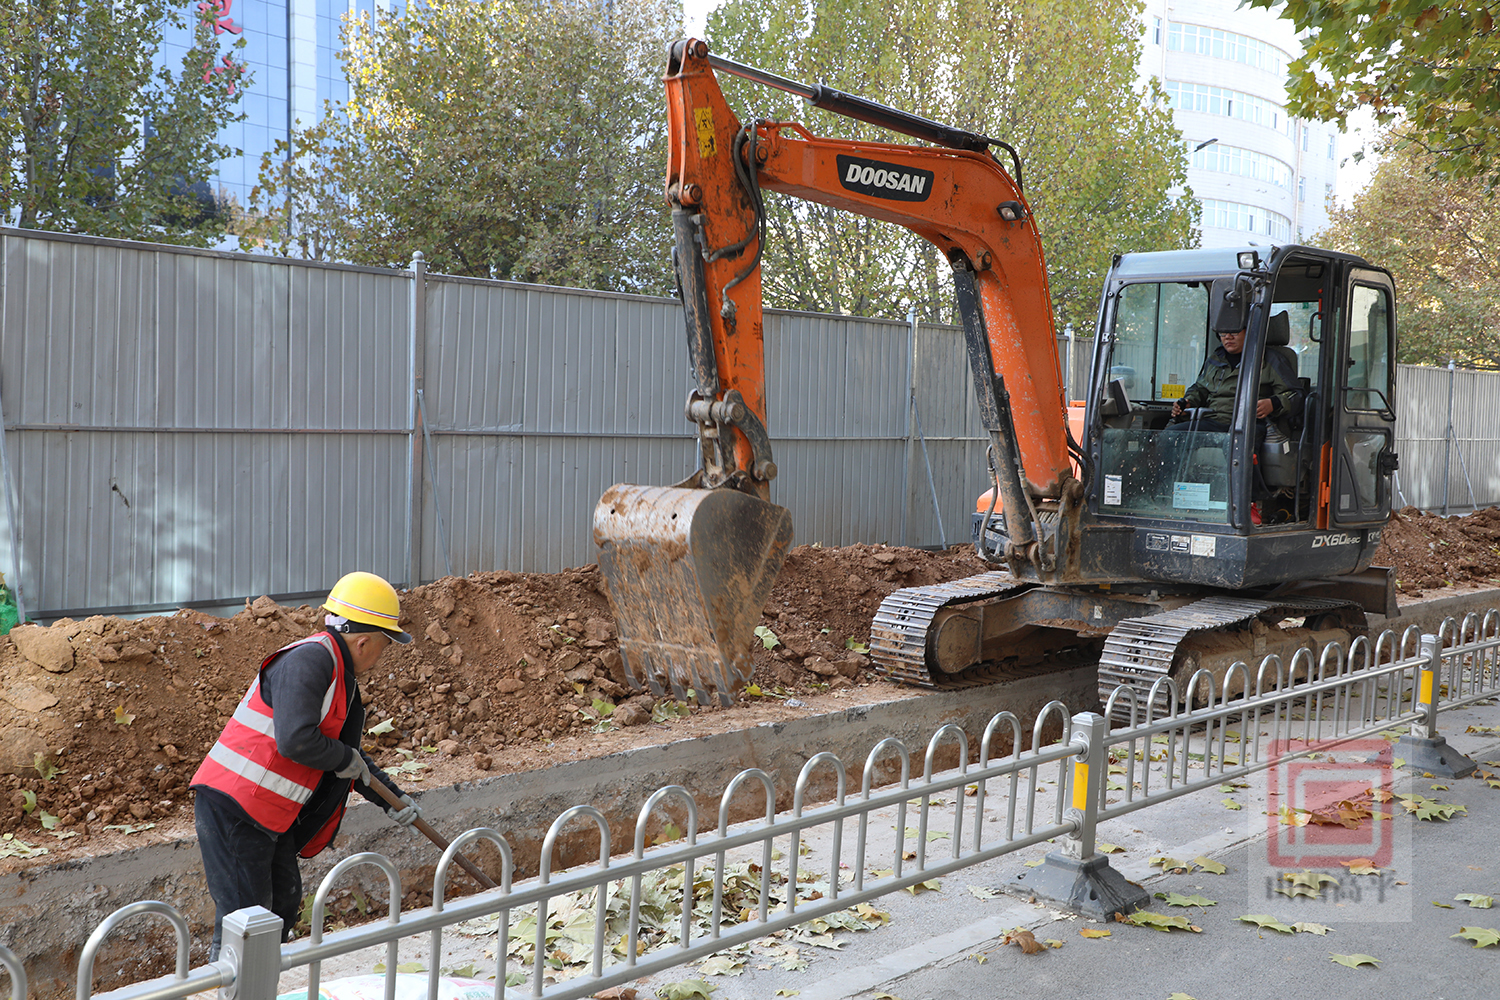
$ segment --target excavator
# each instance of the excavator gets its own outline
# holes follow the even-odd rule
[[[623,657],[636,684],[728,705],[749,681],[754,628],[793,538],[791,513],[769,499],[776,468],[766,418],[760,263],[766,234],[764,191],[774,191],[904,226],[935,245],[949,262],[978,406],[988,437],[989,490],[973,511],[973,544],[991,570],[963,580],[895,591],[884,600],[870,628],[870,655],[877,672],[922,687],[959,687],[1097,663],[1102,697],[1121,684],[1160,705],[1192,698],[1187,683],[1205,667],[1221,686],[1230,665],[1351,640],[1366,630],[1366,613],[1396,614],[1392,573],[1370,564],[1390,511],[1394,451],[1395,299],[1391,274],[1357,256],[1293,244],[1116,255],[1105,279],[1083,407],[1065,400],[1042,244],[1022,186],[1021,158],[1005,142],[819,85],[802,84],[710,53],[706,41],[686,38],[670,47],[666,80],[670,146],[666,184],[693,379],[685,416],[697,427],[700,461],[691,476],[674,486],[614,485],[596,505],[593,530]],[[1193,411],[1173,414],[1223,333],[1242,332],[1245,371],[1275,366],[1295,401],[1257,425],[1258,379],[1241,379],[1227,431]],[[720,88],[723,73],[795,94],[812,105],[919,141],[907,144],[818,137],[796,122],[738,120]]]

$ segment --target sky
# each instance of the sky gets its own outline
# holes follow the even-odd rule
[[[1350,155],[1373,138],[1373,114],[1362,114],[1351,119],[1349,132],[1345,133],[1339,144],[1340,164],[1336,187],[1336,197],[1340,207],[1348,207],[1353,196],[1367,186],[1373,173],[1375,161],[1372,155],[1360,163],[1353,162]],[[685,32],[688,36],[703,37],[707,14],[721,5],[722,0],[684,0]]]

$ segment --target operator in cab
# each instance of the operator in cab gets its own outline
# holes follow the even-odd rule
[[[337,834],[351,789],[378,804],[386,804],[369,785],[380,780],[405,806],[386,810],[392,821],[408,828],[421,816],[419,806],[359,749],[366,717],[356,678],[369,672],[389,645],[413,641],[399,626],[399,598],[390,583],[373,573],[353,572],[336,582],[324,603],[326,629],[286,645],[266,658],[218,739],[190,781],[195,793],[195,823],[208,888],[216,909],[210,961],[218,959],[225,915],[258,904],[281,916],[285,941],[296,923],[303,895],[298,857],[311,858],[328,846]]]
[[[1195,421],[1170,424],[1162,433],[1159,446],[1163,469],[1175,470],[1177,453],[1187,431],[1228,433],[1233,419],[1234,402],[1241,380],[1241,367],[1246,331],[1242,330],[1219,333],[1220,344],[1206,360],[1196,380],[1172,406],[1171,415],[1176,421],[1190,408],[1201,407],[1207,410]],[[1266,434],[1266,421],[1288,412],[1296,402],[1297,391],[1269,362],[1263,362],[1259,370],[1256,407],[1255,452],[1259,453]]]

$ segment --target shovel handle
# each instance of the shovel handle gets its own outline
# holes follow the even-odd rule
[[[481,869],[461,853],[455,853],[454,858],[463,869],[486,890],[500,887]],[[370,787],[389,805],[395,809],[404,809],[407,805],[382,782],[372,777]],[[419,818],[414,821],[413,825],[441,850],[446,851],[450,845],[448,841],[423,819]]]

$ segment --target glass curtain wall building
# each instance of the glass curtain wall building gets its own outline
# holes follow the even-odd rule
[[[1294,119],[1286,112],[1286,67],[1302,49],[1291,26],[1267,10],[1238,7],[1238,0],[1147,0],[1141,74],[1161,81],[1190,152],[1188,183],[1202,204],[1202,246],[1208,248],[1306,241],[1328,224],[1328,201],[1335,193],[1339,135],[1331,125]]]
[[[342,47],[340,35],[344,15],[404,12],[406,0],[192,0],[187,11],[190,23],[205,14],[214,19],[216,33],[223,42],[220,57],[242,61],[252,76],[240,102],[246,120],[225,125],[220,134],[221,141],[243,152],[220,163],[218,176],[210,182],[214,190],[244,206],[257,181],[262,155],[273,150],[278,140],[286,140],[293,124],[312,125],[321,117],[325,101],[346,101],[349,92],[338,54]],[[167,27],[160,53],[165,65],[176,70],[191,43],[191,30]],[[229,45],[242,37],[246,42],[244,49],[231,49]],[[205,74],[214,72],[215,66],[205,66]]]

